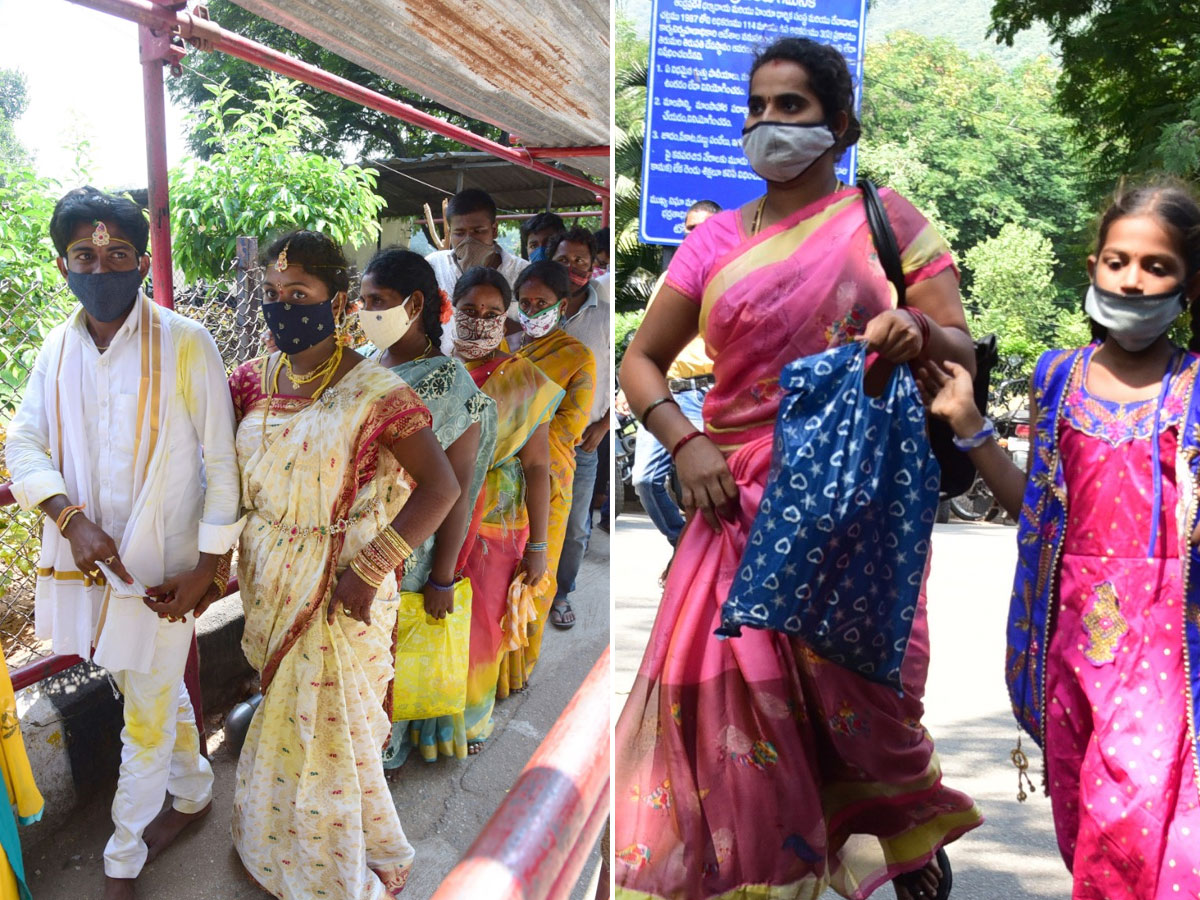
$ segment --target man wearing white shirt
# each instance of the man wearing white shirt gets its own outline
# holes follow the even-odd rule
[[[527,260],[511,255],[497,240],[498,234],[497,209],[494,201],[486,191],[471,188],[461,191],[452,197],[446,207],[446,223],[450,248],[430,253],[426,258],[434,270],[439,289],[451,297],[457,280],[469,269],[475,266],[484,266],[498,271],[512,287],[518,274],[529,264]],[[452,353],[456,332],[452,318],[443,328],[441,349],[447,356]]]
[[[599,289],[592,279],[597,247],[591,232],[579,226],[548,239],[549,257],[567,267],[573,290],[567,300],[562,328],[569,334],[584,343],[594,354],[596,363],[596,387],[589,423],[575,449],[576,466],[574,475],[572,501],[563,548],[557,572],[557,591],[550,614],[550,622],[563,630],[573,626],[575,618],[568,599],[586,551],[591,531],[591,506],[598,465],[608,465],[608,461],[599,459],[598,448],[610,427],[609,408],[612,396],[611,377],[611,354],[613,323],[606,290]]]
[[[50,225],[60,271],[82,305],[47,335],[8,435],[6,454],[16,500],[23,509],[40,508],[46,515],[35,598],[37,631],[60,654],[78,654],[108,668],[124,697],[125,722],[121,767],[112,809],[115,831],[105,850],[105,900],[134,897],[134,882],[145,863],[211,807],[213,771],[200,751],[194,711],[182,679],[194,627],[192,611],[223,593],[230,550],[238,537],[240,488],[234,445],[233,411],[222,360],[210,334],[197,323],[154,304],[139,288],[149,268],[147,219],[135,203],[86,187],[68,193],[57,203]],[[101,567],[126,583],[106,580]],[[159,812],[168,792],[172,805]]]

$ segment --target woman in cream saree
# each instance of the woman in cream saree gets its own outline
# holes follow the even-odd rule
[[[403,886],[414,856],[385,783],[380,752],[391,730],[384,704],[393,669],[391,646],[398,590],[387,548],[419,545],[432,533],[457,496],[455,477],[431,430],[429,413],[398,375],[339,347],[331,336],[296,351],[246,363],[230,377],[238,425],[236,440],[248,526],[241,541],[238,571],[246,620],[242,650],[261,675],[263,699],[254,716],[238,765],[233,817],[233,842],[250,876],[274,896],[298,900],[319,897],[378,900],[394,896]],[[302,231],[271,248],[278,261],[268,275],[264,313],[280,348],[313,324],[329,321],[323,294],[344,305],[344,287],[336,277],[326,281],[341,252],[322,236]],[[323,369],[328,369],[315,391],[308,386]]]

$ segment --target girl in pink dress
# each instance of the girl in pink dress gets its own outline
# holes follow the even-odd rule
[[[1093,282],[1084,304],[1099,342],[1080,350],[1050,351],[1040,359],[1034,376],[1031,415],[1035,428],[1028,478],[999,448],[971,399],[971,378],[958,366],[925,366],[921,374],[934,413],[948,419],[1001,504],[1019,521],[1019,561],[1010,614],[1006,673],[1018,721],[1042,747],[1060,852],[1074,876],[1073,900],[1156,900],[1200,896],[1200,804],[1195,773],[1195,655],[1200,646],[1200,609],[1190,536],[1196,517],[1197,410],[1193,395],[1198,356],[1173,345],[1166,332],[1200,292],[1200,207],[1181,185],[1161,184],[1120,192],[1101,222],[1096,253],[1087,260]]]

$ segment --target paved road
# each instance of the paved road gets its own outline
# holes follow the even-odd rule
[[[572,597],[577,617],[576,627],[564,633],[551,628],[543,645],[543,653],[529,690],[498,703],[496,732],[480,755],[461,762],[444,760],[432,765],[410,757],[391,787],[406,833],[417,849],[416,867],[403,896],[417,900],[426,900],[467,849],[610,640],[609,536],[597,529]],[[268,897],[245,877],[229,840],[229,822],[235,761],[217,732],[210,740],[216,779],[214,811],[201,826],[181,837],[177,844],[147,868],[138,882],[140,900],[257,900]],[[112,828],[109,814],[112,792],[110,787],[79,813],[75,826],[25,853],[25,863],[34,897],[58,899],[99,897],[102,878],[102,852]],[[571,900],[593,897],[600,854],[594,849]]]
[[[988,821],[949,848],[955,876],[953,895],[956,900],[1061,900],[1070,896],[1072,884],[1056,848],[1048,799],[1038,794],[1021,805],[1016,801],[1017,779],[1009,758],[1017,733],[1003,682],[1006,616],[1016,551],[1015,528],[953,524],[935,528],[929,607],[932,653],[924,723],[934,736],[947,783],[974,796]],[[669,557],[669,547],[645,515],[627,514],[619,518],[613,553],[619,564],[614,571],[615,617],[614,621],[616,709],[624,703],[640,662],[659,599],[658,577]],[[1040,786],[1041,760],[1037,758],[1031,775]],[[886,900],[895,896],[889,886],[875,895]],[[837,897],[830,891],[822,899]]]

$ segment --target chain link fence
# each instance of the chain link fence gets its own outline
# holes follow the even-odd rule
[[[220,279],[176,288],[175,311],[202,323],[214,337],[228,371],[264,353],[261,297],[264,269],[258,265],[256,240],[240,239],[238,255]],[[3,462],[8,425],[18,405],[45,335],[76,308],[77,302],[63,280],[22,294],[13,293],[10,286],[0,282],[0,485],[12,480]],[[14,503],[0,508],[0,642],[10,669],[51,654],[48,642],[38,641],[34,635],[34,588],[42,525],[42,514],[22,512]],[[357,300],[359,278],[352,271],[350,300]]]

